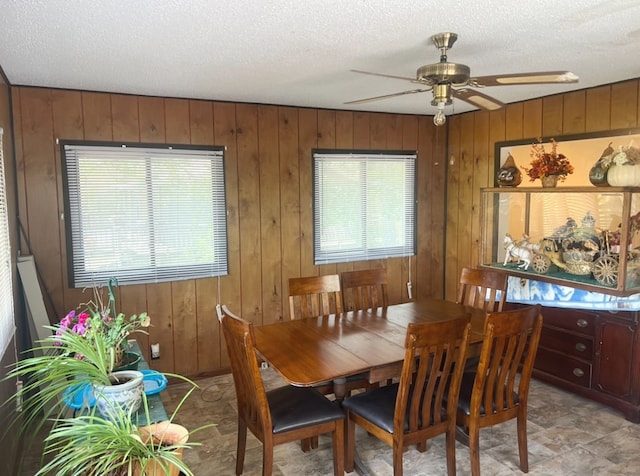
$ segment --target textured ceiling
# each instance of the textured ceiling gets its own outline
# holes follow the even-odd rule
[[[0,5],[0,65],[12,84],[176,97],[315,107],[434,115],[430,92],[347,106],[346,101],[415,89],[410,81],[357,74],[354,69],[414,78],[417,67],[439,61],[439,52],[429,40],[432,34],[447,31],[458,33],[458,40],[448,54],[449,61],[469,65],[472,76],[566,69],[580,76],[578,84],[488,87],[482,91],[506,103],[640,77],[640,0],[543,0],[519,2],[499,0],[430,2],[421,0],[1,0]],[[476,108],[456,99],[446,110],[447,115]]]

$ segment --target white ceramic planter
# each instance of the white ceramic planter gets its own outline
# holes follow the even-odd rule
[[[94,393],[97,410],[104,418],[113,420],[123,411],[126,413],[132,413],[138,410],[141,404],[142,394],[144,390],[143,379],[143,375],[140,371],[126,370],[113,372],[110,376],[113,385],[108,386],[94,385]]]

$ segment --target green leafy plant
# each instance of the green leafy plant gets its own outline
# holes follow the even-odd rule
[[[150,421],[147,399],[143,397],[144,418],[121,411],[115,419],[106,420],[93,413],[73,418],[61,419],[45,440],[46,444],[44,454],[52,458],[37,472],[36,476],[51,474],[104,475],[115,476],[133,476],[144,475],[149,476],[170,474],[170,468],[185,475],[194,476],[182,458],[182,449],[199,445],[199,443],[188,441],[195,432],[215,425],[205,425],[182,435],[178,440],[170,439],[166,424],[172,423],[176,415],[186,400],[198,386],[184,377],[174,376],[189,382],[192,386],[182,399],[168,422],[161,422],[152,435],[148,426],[138,426],[137,420]]]
[[[23,387],[5,401],[3,405],[15,405],[21,409],[5,427],[12,431],[17,427],[19,436],[26,439],[40,432],[47,422],[57,422],[68,410],[64,400],[65,391],[77,386],[88,385],[113,385],[110,375],[118,363],[128,337],[135,332],[142,332],[150,323],[147,313],[136,314],[128,317],[116,311],[112,286],[115,282],[110,282],[108,288],[109,299],[105,299],[98,288],[94,289],[93,300],[68,313],[58,324],[46,327],[52,334],[37,342],[38,345],[28,351],[29,356],[18,361],[8,372],[3,380],[23,381]]]
[[[34,420],[40,420],[59,413],[65,409],[61,396],[71,385],[85,384],[111,385],[110,375],[116,366],[123,351],[126,340],[133,332],[141,331],[150,324],[146,312],[128,317],[121,313],[115,313],[115,299],[110,298],[108,307],[104,305],[105,301],[97,288],[94,292],[94,300],[67,314],[58,325],[45,326],[52,331],[51,335],[39,341],[38,346],[30,350],[32,356],[18,361],[4,379],[20,380],[24,382],[22,391],[15,394],[11,400],[22,402],[22,412],[23,424],[29,424]],[[110,285],[108,294],[113,295]]]

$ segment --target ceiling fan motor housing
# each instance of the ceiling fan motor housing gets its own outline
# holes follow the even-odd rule
[[[417,71],[417,80],[432,86],[439,83],[460,84],[466,84],[470,76],[470,69],[468,66],[461,64],[445,62],[438,63],[422,66]]]

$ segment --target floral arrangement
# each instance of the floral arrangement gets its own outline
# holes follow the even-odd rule
[[[78,359],[89,360],[97,366],[103,368],[108,373],[121,364],[124,356],[125,342],[132,332],[146,332],[142,329],[150,326],[150,319],[146,312],[139,314],[134,314],[128,317],[123,313],[117,313],[115,307],[115,299],[112,286],[115,281],[111,280],[108,287],[109,297],[108,305],[105,305],[105,300],[98,289],[94,289],[94,300],[82,305],[78,309],[70,311],[60,322],[55,331],[55,345],[68,355],[72,354]],[[87,354],[83,350],[85,344],[95,351]],[[80,340],[82,346],[77,345]]]
[[[530,164],[531,168],[522,167],[529,177],[531,182],[544,177],[553,176],[557,176],[560,181],[564,181],[567,175],[572,174],[574,169],[567,157],[563,154],[557,152],[558,143],[553,138],[550,140],[551,146],[551,152],[546,151],[541,139],[538,139],[538,143],[534,143],[530,152],[530,156],[532,160]]]

